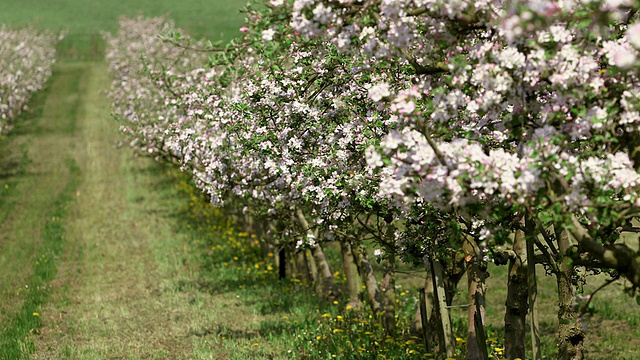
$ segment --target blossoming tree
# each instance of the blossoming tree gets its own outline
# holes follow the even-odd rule
[[[28,101],[34,93],[43,88],[51,75],[53,66],[55,62],[55,46],[59,37],[49,32],[41,32],[29,27],[21,29],[10,29],[3,25],[0,29],[0,134],[9,132],[13,126],[12,121],[28,107]]]

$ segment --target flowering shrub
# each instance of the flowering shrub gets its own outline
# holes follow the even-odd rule
[[[28,108],[28,102],[32,94],[42,89],[51,75],[56,53],[55,46],[59,39],[57,35],[50,32],[41,32],[29,27],[21,29],[11,29],[3,25],[0,29],[0,133],[5,133],[11,130],[12,126],[11,121],[15,119],[20,113]]]

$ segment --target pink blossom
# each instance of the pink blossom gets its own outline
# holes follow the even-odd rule
[[[629,42],[631,45],[640,50],[640,23],[635,23],[637,24],[630,25],[628,29],[626,34]]]

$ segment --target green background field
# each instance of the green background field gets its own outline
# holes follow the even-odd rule
[[[236,35],[243,18],[239,11],[247,0],[228,0],[222,1],[200,0],[183,0],[179,1],[159,0],[116,0],[106,1],[84,0],[0,0],[0,24],[5,24],[13,26],[23,26],[29,24],[33,24],[39,28],[45,28],[58,31],[67,29],[71,35],[76,35],[98,33],[102,31],[115,31],[117,27],[117,19],[121,16],[135,16],[139,14],[147,16],[155,16],[164,15],[176,21],[177,25],[197,37],[206,37],[213,40],[222,39],[228,39]]]
[[[238,28],[243,24],[244,15],[240,12],[247,0],[185,0],[181,1],[157,0],[121,0],[107,1],[85,0],[0,0],[0,24],[5,24],[11,27],[20,27],[32,25],[40,29],[47,29],[66,33],[65,38],[58,44],[58,52],[62,57],[70,59],[102,59],[104,47],[101,32],[115,32],[118,27],[118,19],[123,16],[130,17],[141,15],[148,17],[163,16],[174,21],[177,26],[196,38],[206,38],[213,41],[229,41],[239,34]]]

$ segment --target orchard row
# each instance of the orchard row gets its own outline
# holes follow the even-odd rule
[[[41,32],[29,27],[20,29],[12,29],[2,26],[0,30],[0,133],[8,133],[12,127],[12,123],[27,107],[29,100],[33,94],[43,88],[52,73],[52,68],[55,63],[56,47],[58,36],[50,32]]]
[[[447,311],[462,272],[470,277],[467,358],[484,358],[484,300],[487,263],[509,264],[511,277],[507,280],[505,357],[525,358],[526,313],[536,330],[536,263],[542,263],[558,280],[558,358],[581,358],[585,335],[576,303],[576,284],[589,273],[607,271],[626,280],[632,295],[640,284],[640,254],[619,241],[622,232],[636,232],[640,205],[640,25],[637,1],[554,2],[550,1],[439,1],[393,0],[341,1],[273,0],[266,4],[249,4],[239,39],[222,45],[190,40],[161,19],[123,20],[118,35],[108,36],[110,68],[115,78],[112,89],[113,110],[131,146],[140,153],[181,164],[216,205],[241,218],[270,245],[288,252],[289,262],[304,254],[320,291],[328,295],[336,292],[322,246],[330,242],[339,244],[346,273],[358,279],[348,281],[351,303],[360,304],[358,280],[365,284],[367,302],[390,334],[395,331],[394,270],[398,261],[424,265],[432,276],[425,327],[441,329],[425,335],[445,354],[453,355]],[[381,281],[373,274],[366,249],[374,246],[385,268]],[[532,357],[539,358],[539,343],[534,331]]]

